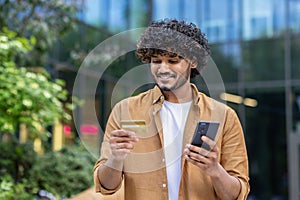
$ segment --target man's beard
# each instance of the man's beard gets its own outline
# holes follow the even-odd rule
[[[170,87],[163,86],[161,87],[158,85],[161,90],[164,91],[173,91],[179,88],[185,84],[187,80],[185,79],[180,79],[179,81],[181,82],[178,82],[174,85]]]
[[[174,85],[170,87],[164,86],[160,86],[160,85],[156,83],[156,86],[157,84],[159,88],[163,91],[173,91],[181,87],[187,82],[190,75],[190,66],[189,66],[186,71],[183,75],[179,75],[176,73],[170,73],[169,76],[173,76],[178,77],[176,76],[181,76]],[[159,74],[159,73],[155,76],[158,77],[162,75],[163,74]]]

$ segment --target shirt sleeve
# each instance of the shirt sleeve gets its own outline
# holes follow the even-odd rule
[[[100,157],[98,161],[95,163],[94,168],[94,183],[96,192],[99,192],[104,195],[108,195],[113,194],[121,188],[122,182],[122,180],[118,187],[112,190],[107,189],[101,185],[100,177],[98,175],[98,168],[104,164],[107,161],[111,154],[111,152],[109,144],[109,140],[111,131],[114,130],[119,129],[119,125],[118,120],[119,116],[118,113],[117,115],[119,106],[117,104],[116,106],[113,110],[110,115],[107,123],[106,128],[101,147]]]
[[[249,180],[247,180],[249,179],[245,180],[242,178],[238,178],[238,181],[239,179],[241,185],[241,189],[238,197],[237,200],[246,200],[250,189],[249,184]]]
[[[97,162],[95,165],[94,170],[94,177],[95,191],[98,192],[99,192],[104,195],[109,195],[113,194],[118,191],[121,187],[122,185],[122,181],[118,187],[112,190],[109,190],[102,186],[100,180],[98,176],[98,169],[101,164]]]
[[[237,199],[242,200],[246,199],[250,190],[248,172],[248,159],[246,147],[243,130],[237,115],[232,109],[229,109],[227,113],[226,121],[224,125],[224,133],[221,148],[221,164],[228,173],[238,179],[241,185],[240,193]]]

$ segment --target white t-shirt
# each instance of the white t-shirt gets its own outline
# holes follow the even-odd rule
[[[166,101],[164,101],[160,114],[161,115],[163,131],[166,166],[167,173],[168,185],[169,200],[178,200],[178,196],[181,177],[181,163],[182,147],[183,135],[187,117],[192,102],[182,103],[173,103]]]

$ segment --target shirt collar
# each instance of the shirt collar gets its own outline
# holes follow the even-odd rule
[[[155,104],[161,101],[162,100],[163,102],[164,98],[164,97],[160,89],[156,84],[155,87],[153,89],[153,104]]]

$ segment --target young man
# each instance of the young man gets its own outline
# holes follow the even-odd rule
[[[124,181],[125,199],[131,200],[160,199],[180,200],[193,199],[246,199],[249,192],[248,173],[248,160],[242,127],[235,112],[227,106],[216,101],[197,90],[196,86],[190,83],[190,79],[198,75],[200,70],[205,66],[210,52],[207,41],[200,29],[193,24],[188,24],[183,21],[171,20],[153,22],[142,35],[137,46],[137,55],[144,63],[150,63],[151,72],[156,83],[154,88],[133,97],[123,100],[114,107],[108,121],[101,149],[101,156],[94,168],[94,179],[97,192],[104,194],[114,194],[121,186],[122,180]],[[215,140],[202,136],[202,141],[209,145],[210,151],[190,144],[197,124],[200,120],[207,121],[219,121],[218,133]],[[141,137],[138,133],[121,128],[121,120],[145,120],[146,136]]]

